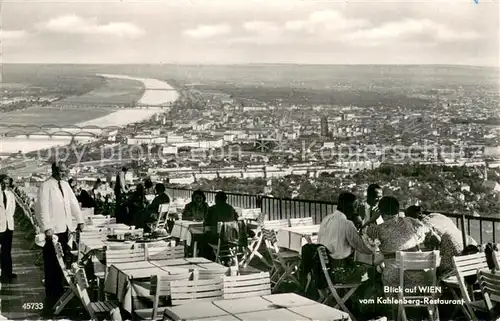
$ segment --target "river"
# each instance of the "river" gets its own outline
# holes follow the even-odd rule
[[[163,111],[159,106],[167,106],[177,100],[179,96],[178,92],[166,82],[155,79],[143,78],[137,78],[124,75],[116,75],[98,74],[98,76],[109,78],[116,78],[133,80],[142,82],[145,90],[141,98],[137,103],[137,106],[149,106],[152,108],[123,108],[101,117],[75,124],[81,126],[92,125],[101,126],[124,126],[131,123],[144,121]],[[27,138],[22,135],[17,137],[5,137],[0,139],[0,153],[16,153],[20,151],[23,153],[54,147],[68,145],[72,139],[68,137],[45,138],[40,136]],[[57,120],[57,114],[54,114],[54,124],[64,123]],[[88,140],[88,138],[82,137],[76,137],[77,140]]]

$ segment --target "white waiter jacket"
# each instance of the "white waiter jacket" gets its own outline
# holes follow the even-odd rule
[[[51,177],[40,186],[38,193],[37,204],[35,214],[42,233],[50,228],[56,233],[63,233],[68,229],[73,232],[77,227],[73,226],[72,217],[74,217],[79,225],[84,222],[79,203],[68,182],[61,180],[62,194],[58,185],[58,181],[52,177]]]
[[[5,190],[5,194],[7,201],[7,205],[5,208],[3,194],[0,188],[0,233],[4,232],[8,229],[12,231],[14,230],[14,215],[16,208],[16,202],[14,194],[9,189]]]

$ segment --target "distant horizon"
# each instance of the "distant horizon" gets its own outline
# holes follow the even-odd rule
[[[389,64],[367,63],[350,64],[330,63],[281,63],[277,62],[273,63],[272,62],[260,63],[185,63],[148,63],[144,62],[132,63],[115,63],[111,62],[105,63],[91,63],[69,62],[0,62],[0,65],[68,65],[91,66],[101,65],[105,66],[109,65],[113,66],[120,65],[160,65],[183,66],[263,66],[272,65],[295,66],[431,66],[454,67],[490,68],[500,69],[500,65],[479,65],[457,64],[424,63],[416,64]]]

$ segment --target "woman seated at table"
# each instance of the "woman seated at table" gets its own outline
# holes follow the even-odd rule
[[[380,250],[384,255],[384,268],[382,272],[382,281],[384,286],[399,287],[400,272],[396,260],[396,252],[401,251],[415,252],[420,251],[420,245],[424,242],[426,235],[430,230],[428,227],[418,220],[410,217],[399,217],[399,203],[397,199],[390,196],[386,196],[381,199],[379,203],[379,209],[385,222],[379,225],[370,225],[366,232],[368,237],[372,240],[380,240]],[[427,274],[423,271],[405,271],[405,286],[410,287],[426,284]],[[387,293],[386,296],[397,295],[392,293]]]
[[[183,211],[182,215],[182,219],[187,220],[198,221],[202,221],[206,218],[209,208],[209,207],[206,201],[206,196],[201,190],[193,191],[192,197],[192,201],[186,205]]]
[[[441,262],[439,269],[439,273],[445,273],[453,270],[452,258],[461,254],[464,248],[462,232],[455,224],[452,219],[438,213],[424,214],[420,206],[411,206],[405,210],[405,216],[417,219],[426,225],[431,229],[431,232],[427,234],[425,245],[430,249],[436,249],[440,250]],[[467,245],[477,245],[477,243],[472,237],[468,236]]]

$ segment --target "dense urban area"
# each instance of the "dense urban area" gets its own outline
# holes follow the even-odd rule
[[[152,119],[119,128],[84,127],[78,130],[83,134],[74,134],[69,149],[57,148],[57,153],[75,165],[72,173],[78,181],[90,182],[98,177],[111,179],[119,166],[128,163],[133,170],[133,177],[165,181],[172,187],[184,187],[267,195],[282,198],[334,201],[341,190],[350,190],[361,196],[369,183],[380,183],[388,194],[395,195],[406,206],[419,203],[428,209],[479,215],[496,215],[499,211],[500,176],[498,169],[499,142],[498,89],[486,82],[477,84],[472,81],[456,81],[445,84],[431,77],[419,86],[378,77],[373,81],[324,81],[319,77],[287,82],[269,78],[258,81],[256,75],[247,75],[244,81],[211,77],[211,81],[188,78],[164,79],[179,92],[179,100],[161,107]],[[29,85],[4,86],[2,109],[11,112],[28,108],[71,108],[88,107],[118,108],[134,104],[134,97],[140,94],[140,86],[88,76],[79,81],[67,75],[55,83],[47,79],[33,79]],[[4,160],[3,170],[23,169],[28,162],[43,164],[56,154],[56,148],[24,154],[14,154]],[[135,89],[109,103],[94,103],[79,97],[104,85],[109,89],[126,87]],[[30,126],[13,123],[3,132],[4,137],[18,136],[21,129],[29,133]],[[18,180],[42,180],[44,174],[23,172]],[[63,133],[66,127],[76,128],[57,121]],[[462,75],[452,75],[457,79],[464,80]]]

